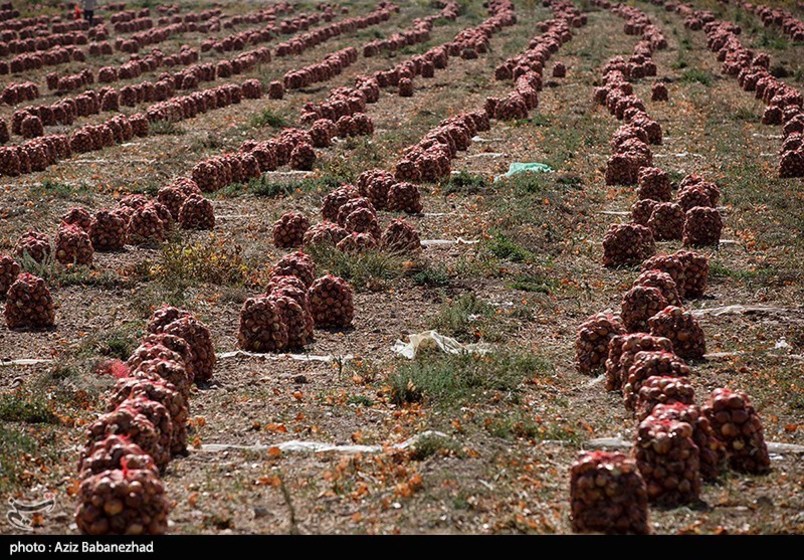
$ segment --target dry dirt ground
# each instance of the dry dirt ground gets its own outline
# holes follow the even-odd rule
[[[537,108],[526,121],[494,124],[452,164],[461,179],[423,186],[425,214],[410,218],[425,239],[470,240],[478,243],[428,246],[414,262],[380,254],[361,259],[320,258],[319,269],[350,276],[356,287],[354,329],[339,332],[319,331],[307,353],[334,358],[333,362],[299,361],[282,356],[221,358],[212,385],[191,395],[191,453],[171,462],[163,478],[174,507],[170,520],[172,533],[569,533],[568,466],[592,438],[634,436],[634,423],[615,394],[607,394],[600,380],[580,375],[573,366],[575,329],[589,315],[618,306],[638,271],[602,268],[602,235],[634,202],[633,188],[605,187],[602,170],[610,153],[608,139],[620,124],[591,98],[601,67],[611,55],[630,55],[637,38],[622,34],[623,20],[580,1],[590,20],[551,60],[567,64],[567,78],[548,78]],[[432,80],[417,79],[415,96],[403,99],[388,90],[368,110],[377,130],[372,138],[346,141],[322,152],[311,177],[271,173],[258,184],[233,186],[213,195],[217,222],[214,234],[183,234],[162,248],[127,247],[123,253],[97,255],[92,271],[45,270],[58,305],[56,330],[40,333],[0,330],[0,357],[54,359],[54,363],[0,367],[0,504],[11,496],[30,502],[54,491],[58,506],[41,521],[37,533],[74,532],[76,468],[84,424],[97,417],[112,379],[94,373],[97,362],[129,355],[152,309],[166,300],[192,310],[211,327],[218,353],[235,351],[239,309],[245,298],[258,293],[267,268],[282,254],[271,243],[272,222],[291,208],[315,218],[322,197],[335,183],[352,181],[363,169],[392,166],[396,154],[444,118],[508,90],[510,84],[493,80],[494,66],[524,49],[550,11],[532,2],[517,2],[518,24],[492,37],[490,52],[473,61],[456,58]],[[699,403],[717,386],[747,390],[763,419],[767,441],[804,445],[804,317],[802,281],[804,194],[801,180],[775,178],[780,129],[759,124],[763,106],[722,73],[701,32],[685,30],[678,15],[640,1],[671,45],[653,57],[671,93],[669,103],[646,103],[664,130],[665,142],[654,149],[655,162],[678,178],[693,171],[718,182],[724,193],[725,230],[720,250],[711,250],[712,275],[706,297],[690,304],[695,309],[761,304],[777,311],[702,316],[710,358],[693,366]],[[281,123],[294,124],[305,101],[322,99],[333,88],[446,40],[485,17],[480,0],[470,0],[456,22],[438,22],[430,41],[390,56],[363,58],[337,78],[279,100],[248,101],[182,122],[159,135],[73,158],[21,179],[0,178],[0,244],[6,252],[29,227],[53,233],[58,216],[70,207],[104,208],[124,193],[153,191],[209,155],[236,148],[245,138],[270,139]],[[656,533],[771,533],[804,531],[804,463],[800,454],[773,455],[773,472],[762,477],[728,473],[716,484],[705,485],[700,506],[651,511],[650,525]],[[300,56],[279,59],[248,74],[266,82],[338,48],[386,36],[437,9],[416,0],[385,24],[326,42]],[[744,24],[744,41],[765,50],[788,71],[787,82],[801,87],[804,46],[791,44],[744,13],[709,2],[698,2]],[[394,341],[430,328],[465,342],[489,342],[495,351],[483,359],[446,357],[430,351],[410,363],[391,352]],[[296,452],[275,447],[290,440],[382,446],[380,453]],[[547,162],[557,173],[492,182],[512,162]],[[203,39],[196,33],[159,45],[167,52]],[[392,447],[428,430],[437,431],[403,452]],[[226,14],[252,10],[258,3],[225,2]],[[346,1],[352,15],[368,12],[371,2]],[[639,96],[649,100],[651,80],[634,85]],[[422,398],[398,399],[413,384]],[[187,271],[206,261],[207,278]],[[188,249],[178,263],[168,257],[178,248]],[[661,242],[659,250],[676,251],[678,242]],[[250,446],[254,449],[220,448],[211,444]],[[0,532],[14,532],[3,520]]]

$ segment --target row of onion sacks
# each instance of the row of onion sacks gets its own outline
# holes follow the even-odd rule
[[[605,312],[589,318],[580,328],[576,340],[576,363],[581,374],[605,373],[607,390],[622,392],[625,407],[637,420],[636,440],[630,454],[599,451],[583,454],[571,467],[570,482],[572,528],[575,532],[649,533],[648,504],[669,507],[698,504],[703,482],[716,480],[727,463],[735,471],[756,474],[766,472],[770,465],[760,420],[745,394],[718,388],[702,407],[696,404],[687,360],[702,360],[706,350],[704,334],[693,315],[682,306],[684,301],[704,295],[710,266],[705,255],[684,250],[668,255],[655,255],[652,230],[659,231],[656,219],[639,226],[639,222],[611,229],[604,245],[608,259],[606,266],[641,265],[641,274],[622,298],[620,313]],[[671,186],[666,173],[655,167],[644,167],[635,175],[638,197],[653,206],[669,199]],[[681,182],[692,207],[700,205],[698,198],[720,194],[716,186],[705,183],[698,175],[690,175]],[[649,19],[636,8],[616,7],[633,30],[649,24]],[[611,4],[600,2],[602,7],[611,8]]]
[[[86,428],[85,444],[78,466],[80,483],[75,518],[80,532],[92,535],[127,535],[162,534],[166,532],[171,504],[161,477],[172,458],[187,454],[187,423],[189,415],[189,400],[193,383],[204,384],[211,379],[216,358],[209,329],[189,312],[164,305],[154,312],[147,326],[148,332],[126,362],[113,361],[104,366],[104,372],[118,378],[108,395],[105,412]]]

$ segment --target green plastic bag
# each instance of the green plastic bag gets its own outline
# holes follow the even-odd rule
[[[508,171],[502,175],[496,176],[494,180],[495,182],[504,177],[509,177],[524,172],[545,173],[554,171],[553,168],[546,164],[534,162],[514,162],[509,165]]]

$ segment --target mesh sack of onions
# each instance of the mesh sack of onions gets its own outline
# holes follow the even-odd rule
[[[693,439],[693,428],[689,423],[667,419],[659,419],[649,416],[639,424],[635,446],[635,456],[638,467],[646,483],[649,502],[671,507],[698,502],[701,486],[700,465],[700,452]]]
[[[596,451],[584,453],[571,467],[570,482],[571,517],[573,531],[578,533],[595,532],[614,534],[645,534],[649,533],[648,518],[648,503],[646,486],[634,460],[621,453]]]
[[[724,388],[719,388],[714,391],[702,408],[704,414],[710,422],[715,434],[723,441],[726,447],[730,467],[736,471],[755,474],[762,474],[770,471],[770,461],[761,420],[745,393]]]
[[[625,334],[625,330],[619,317],[605,313],[599,313],[587,319],[579,328],[576,335],[575,344],[576,355],[575,360],[578,371],[583,374],[593,374],[603,366],[608,355],[609,342],[616,336]]]
[[[611,391],[622,391],[623,384],[627,381],[628,371],[633,363],[637,354],[646,351],[660,351],[672,352],[672,344],[669,339],[658,337],[643,333],[635,333],[631,334],[618,335],[610,339],[608,355],[606,362],[606,390]]]
[[[649,378],[655,376],[678,377],[688,377],[690,373],[690,368],[681,358],[671,352],[660,350],[658,351],[645,351],[637,353],[634,357],[633,362],[627,371],[624,380],[623,391],[624,403],[627,410],[635,412],[639,393],[643,383]]]
[[[75,518],[79,529],[82,533],[90,535],[155,535],[164,534],[167,530],[170,505],[166,495],[164,485],[157,475],[147,469],[124,468],[104,471],[85,479],[79,487],[77,508]]]
[[[675,306],[668,306],[648,320],[651,335],[668,338],[672,341],[675,351],[682,359],[702,359],[706,352],[705,334],[691,312]]]
[[[692,404],[685,404],[678,402],[670,404],[656,404],[650,415],[658,419],[670,419],[689,423],[693,428],[693,440],[699,449],[700,457],[700,470],[702,478],[706,481],[716,480],[725,467],[726,461],[726,449],[723,442],[714,431],[709,420],[698,405]]]

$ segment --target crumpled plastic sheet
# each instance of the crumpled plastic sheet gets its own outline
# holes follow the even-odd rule
[[[545,173],[554,171],[553,168],[546,164],[535,162],[513,162],[509,164],[509,169],[505,174],[494,177],[494,183],[505,177],[509,177],[524,172]]]
[[[408,335],[409,341],[406,343],[398,339],[392,348],[393,352],[408,359],[414,359],[419,350],[430,348],[436,348],[446,353],[451,354],[476,353],[481,354],[489,353],[493,348],[489,345],[484,343],[468,344],[463,344],[455,339],[439,334],[437,331],[432,330],[414,334]]]
[[[313,362],[345,362],[354,359],[354,356],[350,354],[341,356],[325,355],[297,354],[284,353],[280,354],[271,354],[256,353],[240,350],[236,350],[238,351],[219,353],[215,356],[220,359],[239,358],[256,358],[266,360],[290,359],[298,361]]]
[[[391,446],[373,445],[333,444],[315,441],[292,440],[271,445],[265,444],[244,445],[230,444],[203,444],[199,450],[206,452],[220,452],[230,450],[265,451],[269,449],[276,448],[283,452],[301,452],[314,453],[335,452],[351,454],[364,453],[379,453],[387,449],[402,450],[412,447],[423,437],[437,437],[447,439],[451,439],[448,435],[438,431],[428,430],[399,443]]]

